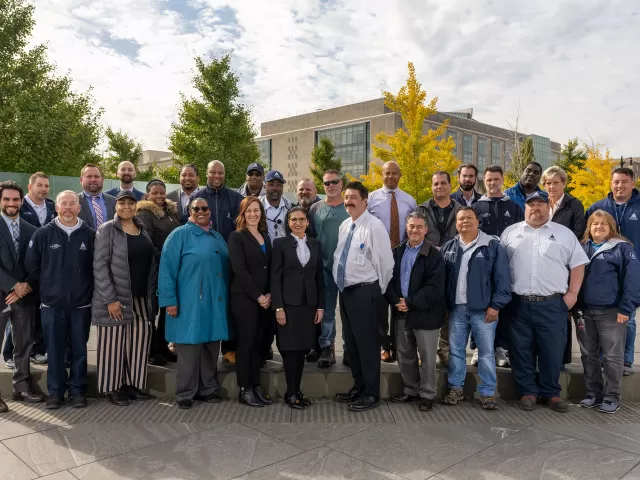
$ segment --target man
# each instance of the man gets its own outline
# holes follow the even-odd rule
[[[235,231],[235,222],[239,212],[240,203],[244,198],[236,191],[229,188],[224,185],[226,173],[224,164],[218,160],[212,160],[207,167],[207,185],[193,193],[190,197],[190,201],[196,198],[204,198],[208,203],[210,209],[212,226],[224,239],[226,243],[232,231]],[[221,348],[223,355],[223,359],[230,364],[235,364],[235,356],[236,346],[235,339],[221,342]]]
[[[620,234],[627,238],[634,246],[637,255],[640,259],[640,194],[634,187],[634,174],[631,168],[620,167],[613,171],[611,179],[611,191],[606,198],[594,203],[586,212],[586,220],[595,211],[601,209],[611,214],[616,221]],[[636,329],[636,316],[635,312],[630,317],[627,323],[623,376],[628,376],[634,373],[633,369]]]
[[[507,305],[511,299],[511,286],[509,265],[506,254],[497,237],[491,236],[479,230],[479,221],[477,213],[473,207],[464,206],[457,212],[456,219],[457,236],[445,244],[441,250],[446,268],[446,299],[449,322],[450,358],[448,374],[448,392],[443,401],[448,405],[455,405],[464,398],[463,389],[467,371],[466,366],[466,347],[470,331],[476,339],[479,355],[478,374],[481,381],[477,388],[480,403],[485,410],[497,410],[497,404],[494,396],[497,383],[496,366],[494,355],[494,342],[499,311]]]
[[[120,186],[109,190],[105,193],[114,197],[116,197],[119,192],[125,190],[133,193],[137,201],[143,200],[144,192],[137,190],[134,186],[134,181],[136,177],[136,173],[135,166],[130,161],[123,161],[118,166],[116,174],[120,182]]]
[[[391,399],[398,404],[420,398],[419,411],[431,411],[437,391],[436,353],[440,328],[445,323],[445,268],[441,253],[425,239],[428,228],[425,216],[419,212],[412,212],[407,216],[406,225],[408,240],[393,250],[394,263],[393,276],[385,294],[386,299],[392,307],[392,313],[397,329],[397,358],[404,386],[404,393]],[[422,362],[419,366],[418,353]]]
[[[567,413],[568,405],[560,396],[559,378],[566,341],[568,311],[574,306],[584,275],[585,265],[590,262],[573,232],[562,225],[549,221],[550,213],[547,192],[537,191],[527,197],[525,211],[525,221],[510,226],[502,234],[501,243],[506,249],[510,267],[513,301],[509,308],[510,364],[521,394],[520,407],[528,412],[533,409],[539,397],[554,411]],[[534,353],[537,349],[538,376],[535,371],[536,359]]]
[[[43,396],[30,391],[30,363],[29,359],[32,346],[31,337],[35,316],[35,304],[36,296],[33,292],[37,289],[37,279],[27,273],[24,262],[28,243],[36,228],[20,218],[19,214],[24,195],[22,188],[13,181],[0,182],[0,325],[0,337],[4,334],[7,322],[11,323],[14,347],[13,399],[30,403],[37,403],[43,401]],[[6,412],[9,408],[0,398],[0,412]]]
[[[504,193],[507,196],[513,201],[519,205],[523,211],[525,208],[525,201],[528,196],[529,195],[537,191],[541,191],[539,185],[542,173],[542,166],[537,162],[530,162],[525,168],[521,175],[519,182],[514,186],[506,190]]]
[[[265,210],[268,231],[271,242],[278,238],[283,237],[287,235],[287,226],[286,217],[288,212],[292,207],[291,202],[283,196],[283,187],[286,182],[283,176],[279,171],[274,170],[268,172],[266,176],[266,194],[260,198]]]
[[[318,196],[316,187],[314,181],[308,178],[304,178],[298,182],[297,188],[296,195],[298,201],[297,205],[309,210],[311,206],[321,200]]]
[[[407,233],[404,227],[408,214],[414,211],[417,206],[415,199],[397,187],[402,176],[399,165],[394,161],[390,161],[383,164],[382,171],[383,187],[370,193],[367,210],[383,223],[391,241],[392,250],[406,240]],[[393,362],[395,358],[395,328],[394,324],[389,325],[389,306],[385,298],[381,297],[378,313],[380,332],[382,341],[381,348],[381,361],[386,362]]]
[[[243,197],[252,196],[260,197],[266,194],[264,186],[264,167],[259,163],[252,163],[247,167],[246,174],[246,182],[237,190]]]
[[[91,319],[91,305],[93,290],[93,254],[95,231],[79,218],[80,206],[77,196],[72,190],[59,193],[56,200],[57,219],[37,231],[29,243],[25,264],[26,268],[39,282],[42,307],[42,320],[49,357],[47,376],[48,398],[46,404],[47,409],[57,409],[62,406],[67,389],[71,404],[75,408],[87,407],[86,393],[87,375],[87,342],[89,338]],[[66,362],[67,345],[70,345],[70,376],[67,375]]]
[[[317,239],[322,245],[325,294],[325,310],[321,325],[321,332],[319,340],[321,351],[317,364],[318,368],[326,368],[335,363],[336,313],[338,290],[333,275],[333,258],[337,246],[340,226],[349,216],[345,208],[342,196],[342,182],[340,172],[332,169],[324,172],[323,183],[326,196],[324,200],[314,203],[311,207],[309,212],[311,221]],[[343,364],[348,364],[346,357],[346,352],[343,352]]]
[[[187,208],[190,196],[198,190],[199,176],[197,167],[192,164],[186,164],[180,168],[180,186],[181,187],[166,195],[166,198],[176,203],[178,208],[181,224],[184,225],[188,221],[189,213]]]
[[[451,183],[449,173],[444,171],[436,171],[432,176],[432,190],[433,198],[425,202],[417,208],[426,216],[429,227],[426,238],[429,241],[438,249],[457,235],[455,218],[458,211],[462,207],[458,202],[451,200]],[[446,320],[444,325],[440,330],[440,337],[439,341],[438,354],[441,364],[447,365],[449,360],[449,334]]]
[[[352,373],[355,383],[349,392],[336,395],[336,401],[349,402],[349,409],[355,411],[364,411],[379,405],[380,383],[380,334],[376,315],[378,302],[392,277],[394,261],[388,235],[383,223],[367,211],[367,203],[368,191],[361,182],[354,181],[347,184],[344,197],[345,208],[350,217],[344,221],[340,227],[338,244],[334,254],[333,277],[340,292],[340,309]]]
[[[459,189],[455,193],[451,194],[451,199],[463,206],[471,206],[480,200],[482,194],[476,191],[475,188],[477,182],[478,170],[474,164],[467,163],[460,166],[458,172]]]
[[[114,218],[116,201],[115,197],[102,192],[104,180],[102,173],[98,166],[91,164],[87,164],[82,168],[80,180],[83,191],[78,194],[81,209],[78,217],[88,224],[92,229],[97,230],[100,225]]]

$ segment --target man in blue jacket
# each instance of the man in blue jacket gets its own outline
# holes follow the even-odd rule
[[[44,333],[49,358],[47,376],[48,397],[47,409],[59,409],[64,402],[64,396],[68,389],[71,404],[75,408],[86,407],[87,359],[87,343],[89,336],[93,287],[93,255],[95,231],[78,218],[80,207],[77,195],[72,191],[63,191],[57,196],[56,205],[58,216],[53,221],[35,232],[28,246],[25,263],[26,270],[38,280],[40,287],[41,314]],[[70,346],[70,374],[68,377],[65,362],[65,355],[68,342]]]
[[[620,166],[613,171],[611,181],[611,191],[606,198],[596,202],[589,207],[585,216],[586,220],[597,210],[601,209],[611,214],[616,221],[619,233],[630,241],[635,248],[636,256],[640,257],[640,192],[634,188],[634,173],[632,169]],[[633,312],[628,321],[625,347],[624,370],[625,377],[633,374],[634,355],[636,331],[636,312]]]
[[[444,245],[441,251],[445,262],[446,280],[445,296],[449,315],[449,335],[450,351],[448,381],[448,392],[443,401],[448,405],[455,405],[464,398],[463,390],[466,373],[466,346],[471,330],[476,341],[479,353],[478,373],[481,381],[477,388],[483,410],[496,410],[497,406],[494,396],[497,380],[494,347],[495,334],[499,311],[508,304],[511,298],[511,280],[507,255],[498,238],[485,234],[479,230],[479,221],[476,211],[471,207],[462,207],[456,215],[456,227],[459,234]]]
[[[121,191],[131,191],[135,197],[137,201],[143,200],[144,192],[136,189],[133,183],[136,177],[136,172],[135,167],[132,162],[124,161],[118,165],[117,172],[117,176],[120,181],[120,186],[111,189],[106,192],[105,193],[114,197]]]
[[[525,209],[525,202],[528,195],[541,190],[539,186],[542,174],[542,166],[537,162],[530,162],[522,173],[519,181],[516,185],[506,190],[504,193],[507,196],[513,201],[517,203],[524,212]]]
[[[477,181],[478,169],[473,163],[469,163],[459,166],[458,173],[459,189],[450,195],[450,198],[463,206],[472,206],[481,198],[482,194],[476,191],[475,188]]]

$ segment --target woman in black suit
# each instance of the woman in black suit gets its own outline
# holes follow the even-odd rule
[[[231,233],[228,240],[228,247],[231,267],[233,271],[233,278],[230,289],[230,305],[235,324],[237,345],[236,350],[236,372],[240,403],[255,407],[262,407],[273,403],[268,394],[263,393],[260,383],[261,351],[268,322],[273,322],[273,314],[270,309],[271,299],[269,284],[270,277],[271,243],[268,235],[264,207],[257,197],[249,196],[242,200],[236,222],[236,231]]]
[[[316,345],[316,325],[322,321],[324,309],[324,283],[321,245],[317,240],[307,238],[305,231],[308,225],[308,213],[303,207],[294,207],[288,212],[287,219],[291,234],[275,240],[273,246],[271,280],[272,308],[276,311],[277,329],[277,345],[282,356],[287,384],[286,403],[295,409],[303,409],[311,404],[301,391],[301,383],[306,353]]]

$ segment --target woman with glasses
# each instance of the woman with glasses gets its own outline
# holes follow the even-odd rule
[[[236,223],[236,231],[229,235],[229,250],[230,262],[234,275],[230,290],[231,311],[235,322],[236,340],[236,368],[237,384],[239,388],[239,402],[252,407],[262,407],[273,403],[268,394],[263,393],[260,383],[260,371],[266,334],[273,330],[270,325],[274,323],[273,313],[270,309],[271,299],[269,280],[271,255],[272,251],[271,242],[268,234],[264,207],[256,196],[248,196],[241,202]]]
[[[211,228],[211,214],[207,201],[202,198],[194,198],[188,205],[189,221],[172,232],[165,241],[161,256],[158,294],[160,307],[166,307],[166,339],[175,343],[177,356],[176,396],[179,408],[187,409],[192,407],[194,400],[210,403],[220,403],[217,363],[221,342],[229,338],[229,330],[227,322],[228,306],[229,261],[227,245],[221,235]]]
[[[277,330],[276,334],[278,349],[282,355],[287,385],[285,401],[292,409],[303,409],[311,404],[301,391],[301,383],[306,353],[316,345],[316,325],[322,321],[324,310],[324,282],[321,244],[316,240],[307,238],[305,231],[308,225],[308,213],[303,207],[294,207],[288,212],[287,221],[291,232],[289,236],[276,239],[273,246],[271,280],[271,299],[272,309],[276,310]]]

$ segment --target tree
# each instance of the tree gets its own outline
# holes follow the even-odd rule
[[[34,6],[26,0],[0,0],[0,171],[32,172],[40,170],[50,174],[77,176],[84,163],[95,159],[101,132],[99,121],[103,110],[95,108],[90,88],[86,93],[75,93],[71,87],[71,78],[67,75],[61,76],[55,75],[55,66],[48,62],[46,45],[38,45],[28,48],[35,22],[33,18]]]
[[[568,172],[571,176],[571,180],[567,186],[572,189],[572,195],[579,199],[583,204],[587,208],[596,201],[606,197],[610,191],[610,184],[611,172],[617,165],[617,161],[611,158],[608,148],[603,155],[601,151],[602,145],[597,145],[585,146],[586,157],[581,168],[575,164],[569,165]]]
[[[193,85],[199,93],[199,98],[188,98],[181,93],[181,104],[178,115],[178,121],[172,124],[169,137],[170,145],[169,149],[173,152],[178,165],[189,163],[195,164],[201,172],[205,172],[207,164],[216,158],[225,164],[226,172],[226,183],[231,186],[240,186],[245,179],[246,167],[251,163],[259,161],[259,150],[254,141],[256,134],[250,118],[250,108],[242,102],[238,84],[240,79],[231,69],[231,53],[218,58],[213,57],[208,60],[199,57],[195,57],[196,73],[193,79]]]
[[[157,176],[162,179],[166,183],[179,184],[180,178],[180,168],[176,166],[172,165],[173,166],[156,166],[157,172]]]
[[[384,91],[385,106],[401,115],[403,127],[396,130],[393,136],[381,131],[374,139],[384,147],[373,145],[374,155],[382,162],[395,161],[399,164],[402,174],[399,187],[415,198],[419,204],[432,197],[431,178],[435,171],[444,170],[453,175],[460,163],[452,153],[455,146],[454,141],[449,137],[443,139],[449,121],[443,122],[438,128],[430,130],[423,135],[424,120],[437,112],[437,96],[426,105],[426,93],[416,78],[414,65],[408,62],[408,78],[406,84],[402,86],[397,95]],[[382,185],[382,165],[378,162],[371,162],[368,175],[361,176],[363,182],[370,190],[378,188]]]
[[[585,149],[579,147],[579,142],[577,136],[576,138],[570,139],[562,149],[561,154],[555,164],[567,172],[568,177],[566,190],[569,194],[571,191],[569,184],[571,180],[571,175],[569,174],[570,166],[574,165],[578,170],[582,170],[584,167],[584,163],[587,158],[587,153]]]
[[[330,139],[326,137],[322,137],[312,151],[311,158],[311,173],[318,192],[322,192],[324,188],[323,181],[323,175],[326,170],[334,169],[342,173],[342,163],[340,158],[336,158],[334,145]],[[346,184],[346,178],[343,177],[343,184]]]
[[[108,127],[105,133],[108,141],[108,145],[107,156],[104,160],[104,173],[107,178],[116,178],[116,173],[118,165],[124,161],[130,161],[136,168],[143,151],[142,145],[137,141],[121,130],[115,131]],[[143,172],[139,172],[137,180],[144,180],[139,175]]]

